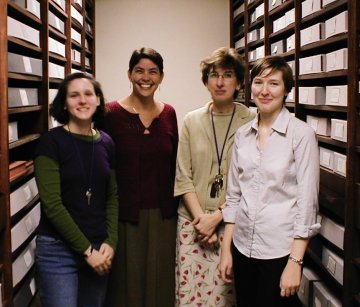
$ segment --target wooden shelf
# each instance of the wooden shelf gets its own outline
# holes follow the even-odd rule
[[[9,116],[10,114],[14,114],[30,112],[41,111],[43,108],[42,104],[37,106],[27,106],[19,107],[9,108],[8,112]]]
[[[320,73],[303,75],[299,75],[298,79],[301,80],[321,79],[327,78],[346,77],[347,77],[347,71],[345,70],[340,70],[336,71],[326,72]]]
[[[9,149],[12,149],[21,146],[25,144],[33,141],[40,138],[40,134],[36,133],[34,134],[30,134],[22,137],[18,140],[9,144]]]

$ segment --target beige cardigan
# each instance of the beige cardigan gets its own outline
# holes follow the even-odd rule
[[[179,142],[177,158],[175,185],[174,195],[179,196],[191,192],[195,192],[204,211],[214,211],[225,202],[225,192],[221,193],[216,207],[208,207],[205,200],[209,197],[208,193],[212,178],[209,178],[213,159],[213,148],[214,144],[212,126],[209,114],[209,108],[211,104],[209,101],[205,106],[190,112],[185,116]],[[256,115],[242,104],[236,104],[236,110],[229,134],[224,150],[223,163],[223,172],[225,184],[231,158],[234,136],[235,133],[239,127],[253,119]],[[181,197],[178,211],[179,215],[192,221],[192,219]],[[227,191],[225,185],[223,191]]]

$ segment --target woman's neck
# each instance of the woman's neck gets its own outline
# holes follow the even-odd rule
[[[232,101],[230,102],[213,102],[211,106],[211,110],[218,113],[229,113],[233,111],[234,106],[234,102]]]
[[[137,96],[132,93],[131,95],[126,98],[123,102],[127,107],[132,108],[132,110],[136,113],[140,113],[143,111],[150,111],[154,110],[155,107],[156,109],[156,101],[155,101],[153,96],[149,97],[141,97],[141,98]]]
[[[94,132],[92,128],[92,122],[80,123],[73,121],[69,121],[65,126],[64,124],[64,128],[71,133],[88,136],[94,135]]]

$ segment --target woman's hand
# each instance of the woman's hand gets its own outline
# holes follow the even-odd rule
[[[232,266],[233,262],[232,255],[230,250],[227,251],[223,249],[221,251],[221,255],[219,267],[220,272],[222,280],[226,283],[231,283],[232,281]]]
[[[86,261],[95,271],[97,273],[100,275],[104,275],[104,274],[108,273],[111,267],[111,262],[107,257],[107,256],[102,253],[101,252],[94,249],[93,250],[91,254],[91,255],[85,258]]]
[[[102,245],[100,247],[99,252],[103,254],[106,258],[108,260],[111,262],[113,261],[114,255],[114,250],[110,245],[106,243],[102,243]]]
[[[216,229],[222,220],[222,214],[220,210],[216,210],[213,214],[203,213],[199,215],[194,219],[192,223],[197,233],[200,238],[201,242],[209,242],[210,244],[209,240],[215,232]]]
[[[295,295],[297,292],[299,288],[301,280],[301,266],[298,264],[292,261],[288,261],[288,262],[281,276],[280,283],[280,294],[283,298],[284,296],[288,297],[291,295]]]

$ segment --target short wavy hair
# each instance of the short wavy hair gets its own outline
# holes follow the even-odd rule
[[[201,61],[200,66],[201,71],[202,75],[202,83],[206,86],[208,82],[208,75],[214,67],[219,67],[229,69],[233,69],[235,73],[237,80],[242,87],[244,80],[245,67],[244,62],[242,56],[238,53],[236,49],[232,48],[225,47],[221,47],[212,52],[212,54],[208,57],[207,57]],[[238,96],[238,91],[235,91],[234,98]]]
[[[78,72],[67,75],[60,85],[57,93],[50,107],[50,115],[57,121],[62,124],[67,124],[69,121],[69,113],[66,107],[66,101],[67,97],[68,89],[70,82],[76,79],[88,79],[93,85],[96,96],[99,98],[100,104],[97,108],[93,116],[93,122],[96,123],[104,118],[106,112],[104,95],[99,82],[90,74],[86,72]]]

